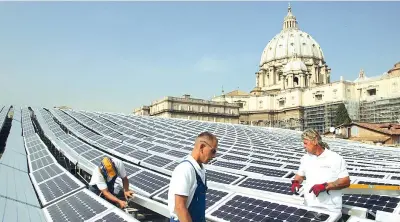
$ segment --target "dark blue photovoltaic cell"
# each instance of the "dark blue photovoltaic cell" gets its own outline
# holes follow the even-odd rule
[[[149,193],[150,194],[169,184],[169,179],[162,177],[154,173],[152,173],[147,171],[143,171],[139,173],[128,179],[130,184],[139,188]]]
[[[54,221],[82,221],[87,220],[97,215],[102,212],[104,212],[107,208],[101,204],[96,200],[87,194],[85,192],[81,191],[58,202],[52,205],[47,208],[51,218]]]
[[[271,202],[243,196],[237,195],[235,197],[227,202],[211,213],[211,215],[220,219],[227,221],[282,221],[295,222],[300,221],[304,222],[321,221],[327,221],[331,217],[327,214],[320,213],[313,211],[308,211],[304,209],[293,207],[283,204],[279,204]]]
[[[248,178],[238,186],[254,189],[260,190],[277,193],[286,194],[291,195],[292,193],[290,189],[291,183],[279,182],[265,180],[259,179]]]
[[[369,209],[370,210],[375,213],[376,213],[377,210],[388,212],[393,212],[394,210],[398,205],[400,201],[400,198],[394,197],[383,196],[375,195],[351,195],[345,194],[347,195],[343,195],[343,204],[360,207]]]
[[[207,170],[207,174],[206,174],[208,182],[209,181],[211,181],[226,184],[230,184],[235,181],[239,178],[239,176],[228,174],[211,170]]]
[[[126,222],[128,221],[124,219],[115,213],[113,212],[111,212],[109,213],[100,219],[99,219],[94,222]]]

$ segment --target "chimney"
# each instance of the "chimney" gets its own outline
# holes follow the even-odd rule
[[[343,76],[340,76],[340,80],[342,83],[343,79]]]
[[[185,99],[189,99],[190,97],[190,95],[189,94],[184,94],[183,96]]]

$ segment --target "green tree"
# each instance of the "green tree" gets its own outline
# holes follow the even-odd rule
[[[336,111],[335,125],[337,126],[343,124],[348,124],[352,121],[349,116],[346,108],[344,104],[342,102],[338,107]]]

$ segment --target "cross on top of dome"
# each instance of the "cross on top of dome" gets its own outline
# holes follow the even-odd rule
[[[360,78],[365,78],[365,73],[363,69],[361,69],[359,73],[359,78],[362,79]]]
[[[288,13],[285,18],[284,21],[283,28],[284,30],[291,29],[298,29],[296,18],[292,13],[292,9],[290,4],[289,2],[288,9]]]

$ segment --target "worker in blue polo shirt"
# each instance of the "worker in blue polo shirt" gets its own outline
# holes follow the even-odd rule
[[[207,163],[216,156],[218,141],[215,135],[208,132],[204,132],[199,134],[195,141],[194,147],[190,155],[181,162],[173,171],[170,183],[168,195],[168,206],[170,213],[170,221],[173,222],[182,221],[205,222],[206,199],[207,185],[205,171],[203,164]]]
[[[127,207],[127,199],[133,196],[133,191],[129,190],[129,181],[128,181],[125,169],[123,162],[117,159],[113,159],[108,157],[104,157],[101,162],[99,166],[94,168],[92,175],[91,180],[89,184],[89,189],[98,195],[100,195],[105,199],[111,203],[120,207],[121,209]],[[114,193],[114,188],[115,182],[118,176],[122,178],[123,184],[123,191],[125,200],[118,199]]]

